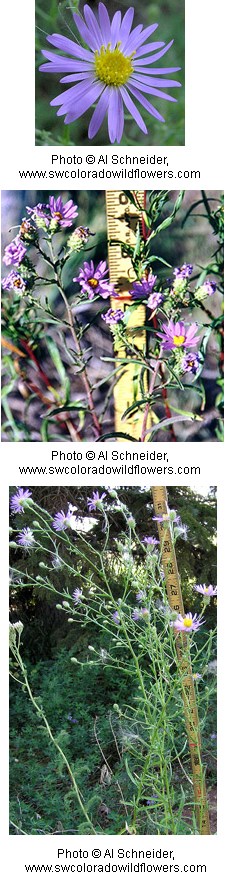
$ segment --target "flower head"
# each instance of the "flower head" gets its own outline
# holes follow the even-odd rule
[[[26,248],[20,240],[18,235],[6,248],[3,258],[3,262],[8,266],[12,264],[15,265],[19,265],[23,259],[26,252]]]
[[[52,525],[56,530],[56,531],[60,531],[64,530],[69,527],[73,527],[73,520],[77,521],[73,514],[78,509],[70,504],[68,504],[68,509],[66,515],[63,510],[56,513],[53,520]]]
[[[32,530],[28,527],[22,529],[17,538],[17,543],[22,546],[27,547],[33,547],[35,543],[35,539]]]
[[[154,548],[157,545],[159,545],[159,541],[157,540],[152,536],[145,536],[143,539],[143,543],[144,543]]]
[[[181,364],[181,368],[183,373],[189,373],[196,374],[200,364],[200,359],[198,355],[192,352],[188,353],[190,354],[185,354],[182,359]]]
[[[164,122],[164,119],[143,94],[152,95],[168,101],[177,100],[161,89],[165,87],[179,87],[180,83],[166,77],[180,68],[149,68],[168,51],[173,41],[166,45],[161,42],[145,43],[158,27],[156,23],[144,29],[141,24],[131,31],[134,13],[133,7],[128,8],[122,19],[120,11],[116,11],[111,22],[105,5],[100,1],[97,18],[89,5],[84,4],[84,20],[78,13],[72,13],[79,35],[78,43],[56,33],[47,37],[48,42],[67,55],[60,55],[44,50],[43,54],[48,61],[40,66],[40,71],[63,74],[61,82],[74,84],[51,102],[52,106],[59,106],[58,116],[65,115],[65,123],[68,124],[76,120],[95,104],[88,131],[88,136],[91,140],[98,132],[108,111],[108,128],[110,142],[119,144],[123,135],[124,121],[124,106],[142,131],[147,135],[147,129],[144,121],[132,98],[134,98],[157,120]],[[86,47],[80,46],[80,36]]]
[[[112,618],[115,624],[119,624],[120,622],[120,616],[118,610],[117,610],[112,614]]]
[[[196,295],[199,299],[203,299],[209,296],[213,296],[215,293],[217,286],[216,282],[214,281],[209,280],[205,280],[203,284],[196,290]]]
[[[153,292],[148,299],[147,303],[148,307],[152,310],[156,310],[160,305],[163,301],[164,297],[162,292]]]
[[[138,621],[140,619],[141,615],[141,611],[139,609],[135,608],[132,613],[131,616],[131,617],[134,621]]]
[[[148,278],[143,277],[140,281],[135,281],[132,286],[130,293],[134,299],[132,300],[139,299],[148,298],[152,293],[155,283],[156,283],[157,277],[150,272],[147,277]]]
[[[26,289],[27,285],[27,281],[21,276],[21,274],[12,270],[2,281],[2,286],[3,290],[8,290],[13,289],[17,292],[20,291],[23,293]]]
[[[186,614],[185,613],[184,618],[180,613],[177,617],[171,624],[177,631],[188,632],[197,631],[201,627],[204,622],[204,620],[196,614],[194,615],[190,612]]]
[[[12,495],[12,496],[10,500],[10,508],[12,513],[23,513],[24,511],[24,506],[27,502],[30,497],[32,497],[32,491],[31,493],[28,489],[24,489],[20,487],[17,490],[16,494]]]
[[[104,298],[106,298],[113,295],[116,296],[116,292],[114,290],[107,277],[108,271],[106,261],[100,261],[95,269],[92,259],[90,262],[84,262],[83,268],[81,268],[77,277],[73,278],[73,280],[79,282],[83,294],[87,295],[91,301],[95,295],[99,295]]]
[[[31,218],[36,224],[38,228],[48,229],[49,223],[49,204],[38,203],[33,207],[26,206],[27,211]]]
[[[162,324],[163,333],[158,333],[160,338],[162,339],[162,343],[163,349],[168,350],[172,350],[178,348],[186,348],[191,347],[196,344],[199,340],[199,336],[196,335],[198,328],[197,323],[192,323],[189,327],[185,327],[184,322],[178,322],[174,323],[171,319],[166,326],[166,324]]]
[[[145,592],[141,590],[140,589],[136,595],[136,600],[139,602],[144,600],[146,596]]]
[[[189,264],[184,263],[181,268],[175,268],[173,273],[175,278],[175,280],[181,280],[188,279],[191,275],[193,270],[193,266]]]
[[[199,584],[201,585],[194,585],[194,590],[203,595],[208,597],[217,595],[217,588],[210,584],[208,586],[204,584],[203,585]]]
[[[49,196],[49,204],[50,214],[52,219],[56,226],[63,228],[72,226],[74,219],[78,216],[77,207],[78,206],[73,203],[72,199],[63,204],[62,198],[59,196],[56,200],[53,196]]]
[[[79,226],[74,230],[70,236],[67,241],[67,247],[70,252],[78,252],[82,249],[84,245],[86,245],[90,236],[94,236],[94,234],[90,231],[88,227]]]
[[[87,498],[87,504],[89,512],[93,511],[97,509],[101,509],[102,511],[103,505],[103,501],[106,496],[107,495],[103,492],[100,496],[98,491],[94,492],[93,493],[92,498]]]
[[[78,588],[77,588],[73,591],[72,596],[74,600],[75,605],[77,605],[82,598],[83,598],[83,594],[81,590]]]
[[[117,325],[118,323],[123,321],[125,316],[124,312],[120,309],[113,310],[111,307],[105,314],[102,314],[102,318],[107,324],[112,325]]]

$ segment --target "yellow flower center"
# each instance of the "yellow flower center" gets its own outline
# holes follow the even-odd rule
[[[173,337],[173,341],[176,346],[181,347],[185,341],[185,336],[181,335],[178,336],[174,335]]]
[[[183,622],[185,627],[191,627],[192,625],[192,618],[185,617]]]
[[[21,288],[22,286],[22,280],[20,278],[16,278],[14,281],[13,285],[15,286],[13,287]]]
[[[63,216],[62,215],[58,210],[57,212],[53,212],[53,217],[57,219],[61,220]]]
[[[100,282],[95,278],[90,278],[88,279],[88,283],[92,288],[96,288],[98,286],[98,282]]]
[[[206,587],[204,590],[204,594],[209,594],[209,587]]]
[[[109,43],[108,47],[102,46],[100,50],[95,52],[95,59],[94,63],[97,76],[102,82],[109,86],[120,86],[125,84],[133,71],[132,58],[133,54],[129,57],[124,56],[120,50],[118,44],[116,48],[112,50]]]

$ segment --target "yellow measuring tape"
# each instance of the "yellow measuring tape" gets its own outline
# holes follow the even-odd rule
[[[192,770],[196,817],[200,835],[210,835],[210,827],[204,774],[201,756],[201,743],[198,711],[190,657],[185,633],[179,632],[176,636],[176,642],[177,654],[182,674],[182,690],[186,728],[188,739]],[[164,570],[168,599],[171,610],[175,611],[184,616],[184,609],[179,575],[169,519],[157,523],[161,549],[162,561]],[[155,516],[168,516],[167,492],[165,487],[152,487],[153,500]]]
[[[107,191],[106,196],[107,224],[108,234],[108,256],[110,276],[110,280],[118,294],[118,298],[111,298],[111,307],[114,311],[119,307],[125,312],[127,307],[130,303],[130,289],[135,276],[130,257],[122,253],[120,245],[116,245],[113,241],[120,241],[131,247],[135,245],[138,225],[141,221],[141,211],[134,206],[124,192],[118,191]],[[117,352],[117,360],[118,374],[122,373],[114,389],[115,413],[115,431],[127,433],[139,439],[142,427],[143,415],[140,411],[133,416],[122,420],[123,413],[134,403],[136,390],[137,394],[136,399],[141,398],[136,381],[140,368],[135,362],[135,357],[126,365],[120,362],[126,357],[125,349],[122,345]],[[130,339],[135,346],[142,352],[145,345],[145,332],[143,328],[145,321],[145,307],[141,305],[135,310],[135,324],[132,316],[129,321],[127,327]],[[144,208],[144,191],[138,191],[136,194],[139,205]]]

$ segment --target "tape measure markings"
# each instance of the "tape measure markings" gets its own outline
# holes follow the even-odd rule
[[[120,242],[132,247],[135,245],[137,228],[141,218],[141,207],[144,207],[144,191],[137,192],[137,197],[140,208],[135,207],[124,192],[116,191],[106,191],[106,202],[108,237],[108,257],[110,276],[110,280],[119,296],[111,299],[111,309],[116,310],[119,306],[125,312],[131,300],[130,292],[131,284],[136,278],[130,256],[121,249]],[[118,381],[114,389],[115,413],[115,431],[132,434],[137,440],[141,434],[143,415],[140,411],[131,417],[122,420],[123,413],[134,403],[134,383],[136,372],[135,355],[124,367],[123,375]],[[144,327],[146,318],[145,305],[139,305],[128,321],[127,330],[132,338],[132,346],[137,347],[137,359],[139,350],[143,353],[146,342],[146,335]],[[120,366],[120,360],[126,358],[126,348],[121,344],[116,354],[118,361],[118,369]],[[115,241],[119,241],[118,245]]]

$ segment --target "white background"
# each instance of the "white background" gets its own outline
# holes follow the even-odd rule
[[[1,761],[2,765],[1,818],[1,854],[4,881],[9,882],[15,878],[19,884],[41,879],[41,874],[24,874],[24,862],[56,863],[57,848],[100,847],[104,851],[112,845],[120,845],[125,848],[174,848],[177,863],[207,863],[207,874],[186,873],[185,883],[202,881],[210,884],[216,879],[219,884],[224,880],[224,798],[225,793],[224,772],[224,630],[225,618],[223,586],[224,562],[224,446],[220,444],[176,444],[170,456],[177,459],[177,464],[201,464],[200,484],[218,484],[219,561],[218,566],[219,599],[218,612],[219,642],[219,680],[218,697],[219,719],[219,789],[218,810],[219,816],[218,837],[164,837],[127,839],[115,837],[8,837],[8,784],[7,767],[8,745],[7,630],[8,612],[8,486],[19,483],[18,463],[49,463],[51,444],[1,444],[1,536],[2,608],[0,649],[2,682],[1,717]],[[202,168],[201,188],[224,190],[224,131],[222,85],[224,81],[223,16],[223,0],[186,0],[186,147],[166,149],[173,165],[179,163],[180,168]],[[2,78],[1,190],[21,189],[18,168],[50,168],[52,147],[34,148],[34,0],[10,0],[2,5]],[[45,881],[51,876],[51,882],[63,880],[63,874],[43,874]],[[94,877],[89,874],[77,878],[83,883],[92,881]],[[151,875],[153,883],[170,874]],[[122,879],[138,881],[138,874],[128,875]],[[175,480],[181,485],[189,484],[183,476]],[[170,881],[180,880],[179,873],[170,875]],[[60,445],[65,451],[71,450],[71,443]],[[35,478],[35,484],[43,485],[43,478]],[[115,881],[115,873],[106,877],[108,881]],[[50,484],[59,484],[58,477],[53,477]],[[130,484],[140,485],[140,480],[135,478]],[[195,185],[187,182],[186,189],[192,189]],[[71,148],[63,149],[64,154],[71,153]],[[102,877],[100,873],[95,879],[97,884]],[[53,185],[46,180],[46,190]],[[171,181],[165,182],[163,186],[171,187]],[[68,485],[68,477],[61,481]],[[92,484],[88,477],[84,484]],[[174,484],[174,478],[170,477],[170,484]],[[79,154],[86,150],[79,147]]]

